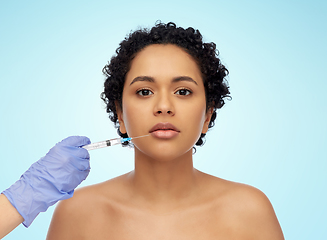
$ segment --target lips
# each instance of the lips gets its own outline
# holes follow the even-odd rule
[[[159,123],[155,125],[151,128],[149,132],[150,132],[152,136],[159,138],[163,138],[167,139],[168,138],[172,138],[178,135],[180,131],[172,124],[167,122],[168,123]]]

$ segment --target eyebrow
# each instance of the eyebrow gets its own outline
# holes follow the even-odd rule
[[[177,77],[172,80],[172,82],[176,83],[174,82],[187,81],[192,82],[197,85],[198,85],[197,82],[190,77],[186,76],[179,76],[181,77]]]
[[[183,81],[193,82],[194,84],[198,85],[197,82],[190,77],[186,76],[181,76],[173,78],[172,82],[174,83],[178,82]],[[140,81],[155,82],[154,78],[153,77],[145,76],[139,76],[135,78],[134,78],[130,84],[131,85],[136,82]]]
[[[136,82],[140,81],[155,82],[154,78],[147,76],[139,76],[135,78],[134,78],[130,84],[131,85]]]

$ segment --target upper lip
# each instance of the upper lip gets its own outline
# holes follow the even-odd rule
[[[151,128],[149,132],[151,133],[158,130],[173,130],[179,132],[180,132],[174,125],[168,122],[164,123],[159,123],[155,125]]]

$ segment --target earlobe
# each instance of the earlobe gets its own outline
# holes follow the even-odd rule
[[[209,128],[210,121],[213,113],[213,108],[212,108],[208,109],[208,110],[206,114],[206,118],[203,126],[202,133],[205,133],[203,134],[207,133],[207,132]]]
[[[123,119],[122,115],[122,111],[120,107],[116,104],[117,118],[118,116],[119,125],[119,129],[122,134],[123,134],[127,133]]]
[[[119,127],[120,131],[122,134],[126,134],[127,133],[124,122],[122,119],[119,119]]]
[[[127,133],[125,127],[120,123],[119,122],[120,125],[119,130],[122,134],[126,134]]]

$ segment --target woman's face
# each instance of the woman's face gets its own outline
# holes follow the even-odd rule
[[[159,160],[171,160],[190,152],[202,133],[207,131],[211,115],[211,111],[206,111],[206,104],[205,91],[201,74],[198,66],[192,57],[182,49],[174,45],[155,44],[148,46],[138,53],[131,63],[131,67],[126,76],[123,92],[122,106],[122,110],[118,110],[118,116],[120,123],[120,129],[122,133],[127,132],[130,137],[135,137],[148,134],[151,136],[133,140],[135,146],[135,150],[152,158]]]

